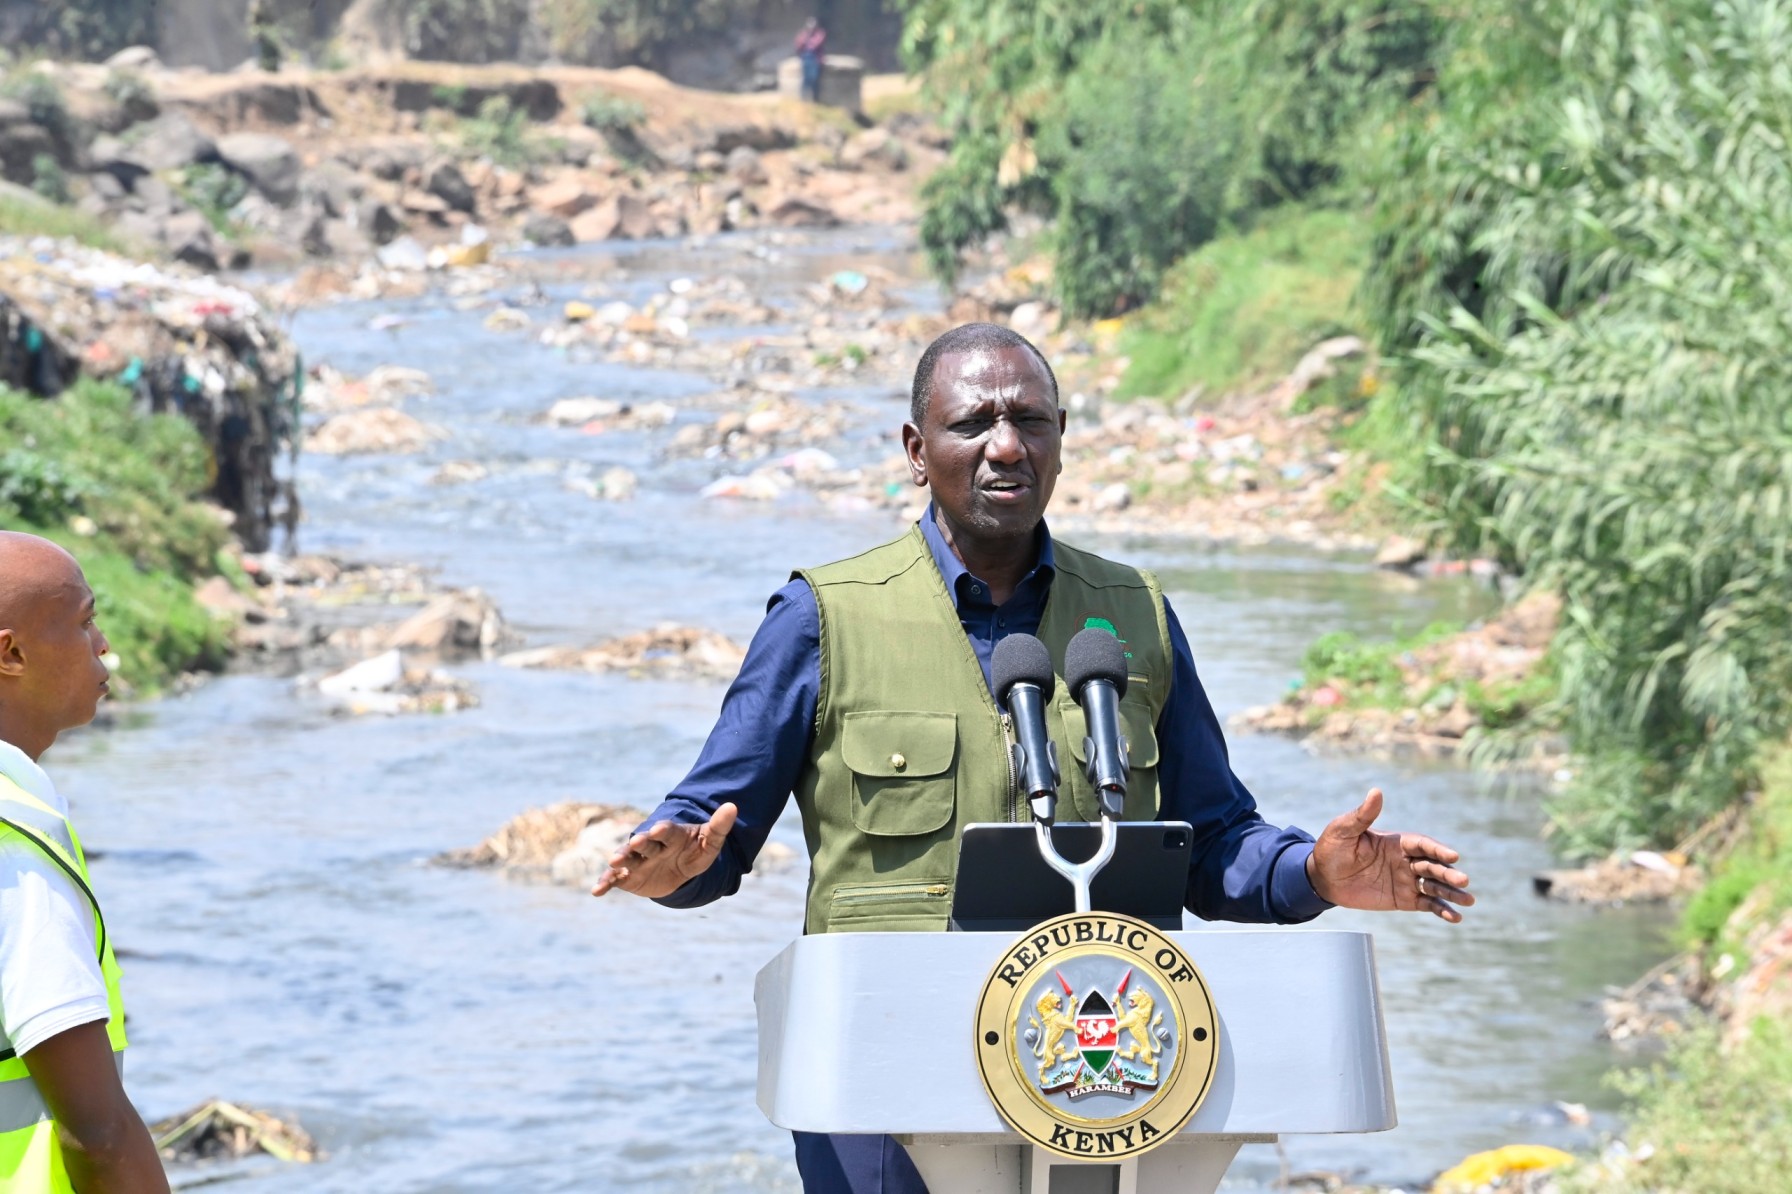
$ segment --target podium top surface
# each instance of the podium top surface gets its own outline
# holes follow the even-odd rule
[[[990,969],[1014,942],[1008,935],[971,933],[820,934],[797,939],[761,970],[756,982],[759,1034],[758,1106],[774,1124],[788,1129],[825,1132],[949,1135],[1007,1133],[979,1079],[973,1045],[977,999]],[[1220,1019],[1217,1067],[1207,1098],[1183,1131],[1187,1135],[1375,1132],[1394,1127],[1396,1117],[1371,937],[1358,931],[1183,931],[1169,935],[1204,974]]]

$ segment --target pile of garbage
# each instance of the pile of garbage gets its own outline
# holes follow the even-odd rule
[[[182,415],[198,429],[216,463],[212,498],[234,515],[235,532],[250,551],[266,550],[275,526],[297,519],[290,481],[278,474],[294,449],[303,376],[295,350],[251,293],[180,266],[137,262],[63,239],[0,237],[0,382],[52,399],[80,376],[119,382],[133,391],[145,410]]]
[[[157,1149],[165,1160],[176,1162],[235,1160],[262,1153],[288,1163],[310,1163],[317,1159],[319,1153],[313,1140],[297,1123],[284,1121],[273,1115],[214,1098],[183,1114],[156,1123],[151,1130]]]
[[[732,680],[745,658],[744,648],[716,631],[665,623],[646,631],[611,639],[590,647],[553,646],[520,651],[499,657],[498,663],[521,668],[547,668],[596,672],[622,671],[632,676]]]
[[[514,877],[590,889],[605,870],[612,855],[625,844],[648,815],[635,806],[563,802],[522,812],[477,846],[447,851],[431,860],[437,865],[463,869],[499,869]],[[754,873],[762,875],[786,871],[796,860],[796,852],[779,842],[766,842],[754,862]]]
[[[1471,732],[1481,726],[1481,714],[1467,697],[1472,689],[1490,697],[1518,693],[1541,665],[1561,616],[1561,600],[1550,592],[1538,591],[1525,596],[1494,617],[1447,638],[1400,654],[1394,662],[1400,673],[1400,700],[1390,707],[1369,681],[1354,683],[1346,677],[1329,676],[1314,684],[1296,686],[1279,703],[1246,709],[1233,723],[1251,730],[1313,739],[1328,746],[1360,751],[1413,753],[1434,758],[1458,754]],[[1560,762],[1559,744],[1538,739],[1524,763],[1534,768],[1551,768]]]
[[[469,869],[502,869],[517,877],[581,886],[593,885],[614,852],[622,846],[647,814],[630,806],[565,802],[523,812],[475,847],[449,851],[433,859],[438,865]]]

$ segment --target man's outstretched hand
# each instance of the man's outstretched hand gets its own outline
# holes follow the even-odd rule
[[[1372,826],[1384,807],[1382,790],[1373,788],[1359,807],[1332,820],[1318,838],[1306,869],[1316,893],[1334,905],[1358,909],[1427,911],[1450,923],[1459,923],[1463,918],[1453,905],[1472,906],[1476,898],[1465,890],[1470,878],[1452,865],[1461,858],[1458,852],[1421,834],[1376,831]]]
[[[737,819],[738,808],[732,803],[723,803],[706,823],[698,825],[663,821],[629,839],[609,860],[606,869],[591,892],[599,898],[615,888],[653,899],[671,894],[691,879],[706,872],[718,856]]]

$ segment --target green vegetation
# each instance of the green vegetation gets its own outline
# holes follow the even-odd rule
[[[1308,685],[1337,683],[1348,704],[1400,708],[1409,702],[1403,663],[1411,667],[1413,652],[1444,639],[1461,630],[1460,624],[1433,623],[1415,634],[1399,637],[1392,641],[1366,641],[1350,631],[1327,633],[1308,647],[1302,659],[1303,677]]]
[[[40,46],[56,56],[97,60],[130,46],[155,42],[157,0],[58,0],[54,3],[21,6],[22,24],[11,31],[14,45]]]
[[[1701,1026],[1677,1043],[1660,1064],[1613,1080],[1635,1105],[1628,1135],[1633,1149],[1653,1145],[1653,1156],[1615,1176],[1589,1172],[1572,1188],[1594,1194],[1640,1194],[1667,1189],[1692,1194],[1749,1194],[1782,1187],[1792,1164],[1792,1025],[1782,1016],[1762,1014],[1724,1034],[1717,1023]],[[1712,882],[1690,903],[1685,916],[1686,933],[1705,953],[1707,972],[1740,976],[1750,963],[1743,939],[1761,936],[1792,911],[1792,744],[1783,744],[1766,756],[1763,787],[1749,808],[1733,854],[1719,861]]]
[[[1607,1194],[1648,1194],[1655,1191],[1676,1191],[1685,1194],[1756,1194],[1785,1187],[1785,1175],[1792,1170],[1792,1030],[1779,1021],[1764,1017],[1755,1020],[1746,1039],[1726,1050],[1715,1027],[1700,1028],[1674,1046],[1665,1061],[1641,1073],[1619,1077],[1617,1086],[1637,1102],[1629,1135],[1634,1145],[1651,1144],[1654,1154],[1619,1178],[1590,1181],[1575,1188]]]
[[[1075,315],[1113,315],[1150,299],[1169,264],[1210,240],[1224,224],[1285,202],[1321,195],[1340,181],[1362,131],[1387,118],[1429,69],[1440,23],[1422,0],[1250,0],[1239,6],[1204,0],[1150,0],[1121,9],[1061,0],[906,0],[905,50],[954,136],[951,160],[927,185],[922,237],[936,271],[950,278],[964,249],[1006,226],[1011,208],[1053,215],[1058,296]]]
[[[1250,231],[1224,235],[1184,258],[1168,273],[1160,300],[1129,320],[1119,348],[1132,361],[1123,379],[1121,395],[1173,397],[1198,386],[1214,394],[1247,390],[1285,375],[1307,349],[1323,338],[1360,330],[1361,321],[1351,304],[1368,253],[1359,215],[1340,210],[1287,207],[1270,212]]]
[[[494,94],[480,104],[476,115],[461,122],[458,127],[463,146],[468,152],[485,157],[499,165],[516,168],[524,167],[536,159],[542,151],[531,132],[527,112],[514,106],[507,97]]]
[[[1673,842],[1753,783],[1757,748],[1792,727],[1792,433],[1792,368],[1782,351],[1792,319],[1792,174],[1779,147],[1792,133],[1792,81],[1775,65],[1792,47],[1784,0],[1712,6],[1686,0],[1610,5],[1557,0],[1528,7],[1523,36],[1483,29],[1444,63],[1436,91],[1392,140],[1366,306],[1386,345],[1409,352],[1394,402],[1428,452],[1412,489],[1440,537],[1463,553],[1484,553],[1565,596],[1569,608],[1555,647],[1562,685],[1558,708],[1576,746],[1588,756],[1580,784],[1554,810],[1567,845],[1588,853],[1639,841]]]
[[[79,558],[98,597],[101,622],[121,659],[120,678],[137,692],[155,691],[179,672],[222,665],[228,632],[193,600],[193,582],[216,574],[227,533],[211,509],[195,500],[209,485],[209,454],[191,426],[175,416],[144,416],[133,409],[130,393],[118,386],[84,381],[50,401],[0,387],[0,527],[44,535],[63,545]]]
[[[249,184],[244,176],[220,162],[190,164],[181,172],[179,189],[188,202],[205,216],[218,233],[228,236],[236,235],[237,229],[229,213],[249,192]]]
[[[89,246],[113,252],[123,252],[124,246],[102,222],[76,209],[57,205],[34,194],[8,194],[0,191],[0,234],[30,237],[42,236],[73,239]]]
[[[631,130],[639,126],[646,116],[645,108],[640,103],[606,92],[598,92],[590,95],[584,100],[580,110],[582,122],[588,127],[603,132]]]
[[[554,55],[570,61],[597,62],[650,58],[660,48],[688,35],[721,30],[742,16],[743,6],[739,0],[545,0],[543,15]]]

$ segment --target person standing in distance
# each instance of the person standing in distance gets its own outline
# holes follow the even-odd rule
[[[58,546],[34,536],[0,530],[0,1031],[0,1191],[10,1194],[167,1194],[169,1186],[151,1136],[122,1086],[122,1052],[126,1044],[118,965],[67,807],[38,761],[61,732],[90,722],[108,689],[107,640],[95,622],[94,597],[76,561]]]
[[[795,50],[801,66],[801,95],[805,101],[818,103],[821,74],[823,67],[823,52],[828,34],[817,17],[811,16],[799,30],[795,39]]]
[[[1266,823],[1229,764],[1226,744],[1177,619],[1153,576],[1054,539],[1044,519],[1058,474],[1064,418],[1052,369],[1033,345],[1005,327],[971,323],[944,333],[920,357],[902,436],[912,482],[931,490],[931,507],[907,534],[850,559],[797,573],[775,596],[694,768],[613,857],[592,894],[621,889],[683,909],[735,892],[793,791],[812,864],[804,931],[940,931],[946,929],[961,828],[972,822],[1025,820],[1008,766],[1006,733],[989,686],[993,647],[1006,634],[1033,633],[1046,643],[1061,677],[1067,641],[1088,625],[1113,630],[1131,655],[1120,717],[1132,748],[1126,818],[1183,820],[1194,828],[1186,907],[1204,919],[1286,924],[1310,920],[1331,906],[1427,912],[1453,924],[1473,901],[1457,852],[1423,835],[1376,830],[1384,798],[1378,788],[1318,835]],[[926,1187],[905,1151],[890,1137],[795,1134],[797,1164],[809,1194],[918,1194]],[[1046,719],[1065,773],[1060,806],[1064,819],[1097,820],[1096,794],[1073,762],[1072,703],[1066,693]]]

